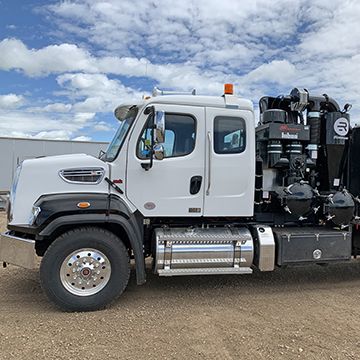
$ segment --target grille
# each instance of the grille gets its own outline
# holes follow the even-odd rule
[[[100,182],[104,176],[106,170],[100,167],[98,168],[86,168],[70,169],[66,169],[59,171],[59,175],[64,181],[72,183],[87,183],[96,184]]]

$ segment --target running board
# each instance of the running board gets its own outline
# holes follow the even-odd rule
[[[219,275],[224,274],[222,275],[231,274],[252,274],[253,270],[249,267],[242,267],[228,268],[225,267],[221,268],[198,268],[176,269],[158,269],[159,276],[165,276],[169,277],[171,276],[194,275]]]

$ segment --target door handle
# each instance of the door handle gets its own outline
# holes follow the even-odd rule
[[[190,181],[190,194],[193,195],[197,194],[200,191],[202,182],[202,176],[193,176]]]

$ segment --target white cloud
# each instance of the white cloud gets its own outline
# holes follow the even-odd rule
[[[66,33],[76,33],[87,38],[102,49],[123,56],[141,58],[146,55],[153,63],[166,62],[182,62],[195,57],[199,60],[196,66],[207,65],[215,62],[220,51],[229,52],[227,57],[220,56],[220,61],[225,63],[229,68],[234,69],[238,61],[250,61],[254,58],[253,53],[257,43],[264,41],[285,40],[293,36],[299,23],[299,17],[305,12],[302,8],[303,1],[283,1],[274,1],[270,3],[265,0],[257,1],[223,2],[204,0],[195,1],[185,0],[181,2],[165,1],[158,3],[148,3],[138,0],[132,1],[128,0],[120,1],[110,0],[101,3],[90,0],[82,0],[75,4],[66,2],[58,3],[47,8],[55,15],[61,29]],[[268,46],[259,48],[262,57],[269,60]],[[238,45],[242,45],[244,51],[238,52],[230,51]],[[73,26],[75,17],[78,25]]]
[[[37,139],[42,139],[61,140],[67,140],[72,136],[72,132],[71,131],[61,130],[54,131],[56,130],[52,131],[42,131],[33,136],[32,138]]]
[[[89,113],[83,112],[85,113],[76,113],[74,116],[74,123],[80,124],[84,124],[84,125],[88,123],[88,122],[94,118],[95,114],[96,113]]]
[[[93,113],[105,111],[105,103],[104,98],[100,96],[95,96],[97,97],[88,97],[85,101],[81,102],[77,102],[74,106],[74,110],[76,111],[85,112],[95,112]]]
[[[8,71],[12,69],[22,70],[27,75],[31,77],[38,76],[45,76],[51,73],[58,73],[66,71],[80,71],[85,69],[90,72],[97,72],[95,61],[87,51],[79,48],[75,45],[71,44],[51,45],[38,50],[27,48],[24,43],[17,39],[5,39],[0,42],[0,52],[2,55],[0,59],[0,69]]]
[[[43,107],[32,107],[27,108],[27,111],[36,112],[48,112],[61,113],[65,113],[69,112],[72,108],[72,105],[70,104],[58,103],[52,103],[54,104],[50,104]]]
[[[4,39],[0,44],[0,51],[3,55],[0,59],[0,69],[6,70],[15,69],[22,70],[27,76],[45,76],[51,73],[65,72],[65,74],[58,76],[57,81],[61,87],[70,87],[81,90],[82,93],[89,95],[90,92],[95,99],[98,91],[110,91],[122,89],[122,93],[135,92],[131,90],[124,91],[124,87],[117,79],[111,80],[101,73],[113,74],[131,77],[140,77],[146,75],[167,86],[183,87],[184,83],[183,78],[195,77],[201,80],[201,70],[196,66],[190,63],[178,64],[167,64],[161,65],[153,64],[146,59],[106,57],[101,58],[96,58],[86,51],[79,48],[76,45],[64,44],[57,46],[49,46],[45,48],[37,50],[29,50],[20,40],[10,39]],[[67,72],[76,72],[79,71],[84,71],[84,73],[76,73],[70,74]],[[225,53],[216,57],[225,58]],[[202,81],[207,82],[206,77]],[[177,84],[180,79],[181,85]],[[187,87],[191,86],[190,82]]]
[[[136,90],[130,88],[126,88],[118,79],[109,79],[105,74],[91,74],[79,73],[73,74],[68,73],[57,76],[57,83],[64,89],[57,94],[65,95],[77,101],[72,110],[76,112],[95,113],[112,112],[118,105],[126,99],[137,98],[141,98],[142,93]]]
[[[91,137],[85,136],[78,136],[80,137],[76,137],[71,140],[75,141],[91,141]]]
[[[61,114],[42,112],[33,112],[29,110],[0,111],[0,132],[1,136],[10,137],[20,137],[48,139],[69,140],[80,135],[84,127],[92,124],[87,122],[79,122],[75,120],[79,118],[80,114],[71,114],[59,113]]]
[[[5,95],[0,95],[0,108],[9,109],[14,109],[18,108],[27,104],[27,100],[21,95],[12,94],[9,94]]]
[[[359,26],[360,3],[356,1],[348,1],[340,3],[342,4],[336,7],[323,4],[322,6],[314,6],[322,16],[317,17],[313,25],[309,27],[309,31],[301,34],[301,43],[298,49],[304,51],[302,55],[306,58],[313,56],[320,56],[324,59],[338,57],[347,57],[359,53],[360,45],[360,37],[358,36]]]
[[[260,82],[285,83],[291,76],[293,76],[296,70],[295,66],[288,61],[284,60],[279,61],[275,60],[270,63],[261,65],[261,66],[255,69],[248,74],[243,77],[244,81],[249,83]]]
[[[103,121],[100,122],[93,127],[93,130],[96,132],[106,132],[113,131],[113,130],[108,124]]]

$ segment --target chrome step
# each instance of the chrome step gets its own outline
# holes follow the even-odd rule
[[[171,276],[194,275],[219,275],[224,274],[222,275],[231,274],[252,274],[253,270],[249,267],[239,267],[229,268],[224,267],[222,268],[198,268],[176,269],[157,269],[159,276],[166,276],[170,277]]]

